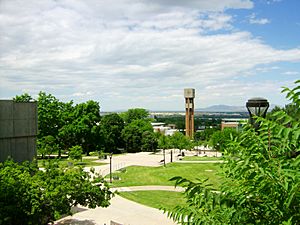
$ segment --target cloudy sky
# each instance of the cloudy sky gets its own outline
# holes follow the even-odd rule
[[[300,78],[300,0],[294,0],[117,0],[0,0],[0,99],[6,99],[26,92],[35,97],[41,90],[54,95],[61,100],[68,101],[72,99],[77,103],[92,99],[100,102],[102,111],[108,111],[138,107],[154,110],[182,110],[184,106],[183,88],[196,88],[196,108],[219,104],[244,105],[248,98],[259,96],[267,98],[272,104],[285,105],[285,95],[280,94],[281,86],[293,86],[293,82]]]

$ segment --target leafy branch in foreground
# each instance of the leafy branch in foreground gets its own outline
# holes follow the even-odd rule
[[[199,182],[195,183],[180,177],[173,178],[177,184],[186,187],[185,193],[187,200],[188,206],[176,206],[173,211],[168,212],[168,216],[182,224],[275,224],[283,224],[287,225],[296,224],[300,224],[300,175],[299,171],[300,161],[300,118],[297,116],[300,110],[300,85],[293,89],[285,88],[283,91],[288,93],[287,98],[291,100],[295,110],[292,114],[282,110],[276,112],[269,117],[271,119],[255,118],[260,125],[260,129],[256,131],[250,125],[246,125],[241,135],[230,141],[224,152],[226,162],[223,166],[223,174],[226,180],[221,187],[220,192],[215,192],[204,182]],[[296,84],[300,83],[298,80]]]

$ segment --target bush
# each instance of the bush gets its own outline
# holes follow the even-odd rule
[[[75,160],[82,160],[82,155],[83,151],[81,146],[77,145],[72,147],[69,149],[69,158]]]
[[[10,160],[0,164],[0,225],[38,225],[45,225],[57,219],[60,215],[67,214],[71,214],[71,208],[79,204],[86,207],[95,208],[96,206],[107,207],[112,196],[112,194],[103,179],[99,177],[90,181],[91,175],[79,167],[65,168],[59,168],[57,164],[50,164],[46,166],[45,171],[39,170],[35,163],[29,163],[17,164]],[[92,183],[104,182],[101,189]]]

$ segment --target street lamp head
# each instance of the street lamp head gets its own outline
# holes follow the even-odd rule
[[[252,98],[247,101],[246,106],[250,116],[250,120],[252,124],[254,123],[253,118],[253,116],[259,116],[265,118],[266,116],[267,111],[269,107],[269,103],[267,99],[261,98],[259,97],[255,97],[257,98]]]

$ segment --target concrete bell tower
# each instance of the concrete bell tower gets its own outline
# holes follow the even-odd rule
[[[185,120],[186,136],[191,137],[189,138],[193,139],[194,133],[194,103],[195,93],[195,89],[189,88],[188,89],[184,89],[185,105]]]

